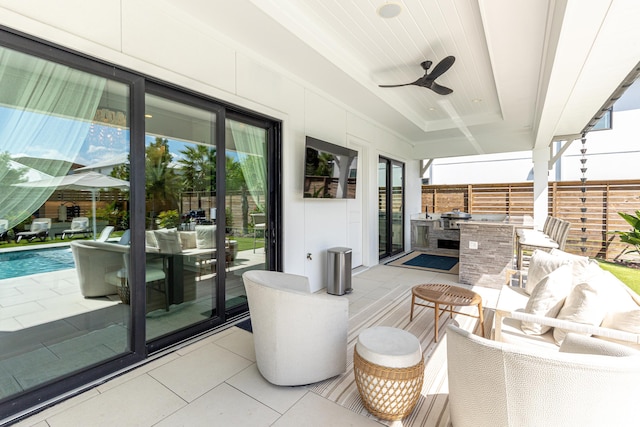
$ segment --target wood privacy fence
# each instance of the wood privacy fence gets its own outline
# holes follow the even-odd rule
[[[611,260],[620,258],[628,245],[621,243],[618,236],[610,233],[612,231],[628,231],[631,227],[619,216],[618,212],[633,213],[640,209],[640,180],[598,181],[586,181],[584,194],[582,181],[549,182],[549,210],[548,214],[571,222],[571,227],[566,246],[567,252]],[[523,183],[450,185],[426,185],[422,187],[422,211],[441,213],[457,208],[465,212],[479,214],[533,215],[533,182]],[[583,216],[587,221],[582,222]]]

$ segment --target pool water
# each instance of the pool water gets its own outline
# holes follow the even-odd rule
[[[5,279],[41,273],[51,272],[64,269],[74,268],[75,265],[70,247],[63,247],[61,248],[53,248],[0,253],[0,279]]]

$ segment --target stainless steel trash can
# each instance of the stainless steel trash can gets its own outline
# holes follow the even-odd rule
[[[351,283],[352,257],[352,249],[344,247],[336,247],[328,249],[327,257],[327,293],[335,295],[343,295],[352,291]]]

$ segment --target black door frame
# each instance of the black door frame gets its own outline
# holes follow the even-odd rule
[[[391,159],[384,156],[379,156],[379,164],[384,162],[386,164],[385,183],[386,192],[385,193],[385,204],[386,208],[385,217],[385,229],[386,233],[385,240],[386,243],[384,251],[379,246],[379,259],[386,258],[395,255],[404,251],[405,245],[404,231],[405,225],[404,211],[405,201],[405,166],[403,162]],[[397,250],[393,250],[393,166],[400,166],[402,170],[402,188],[401,207],[402,205],[401,219],[402,223],[401,228],[401,245]]]

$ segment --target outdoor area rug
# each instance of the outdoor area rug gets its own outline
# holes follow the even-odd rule
[[[413,321],[409,322],[411,298],[411,288],[401,287],[394,290],[367,309],[352,316],[349,321],[347,371],[341,375],[310,386],[311,391],[355,412],[384,424],[403,427],[432,426],[444,427],[449,424],[447,367],[446,352],[446,325],[452,322],[465,330],[475,330],[478,320],[464,315],[455,315],[451,321],[448,315],[442,316],[438,343],[433,342],[434,330],[434,309],[417,307]],[[356,386],[353,370],[353,354],[358,335],[363,330],[372,326],[389,326],[404,329],[415,335],[420,340],[425,360],[425,374],[422,392],[414,411],[400,422],[384,421],[370,414],[364,407]],[[493,318],[493,310],[485,310],[485,335],[490,330]],[[464,307],[477,310],[476,307]]]
[[[248,318],[234,325],[237,327],[244,330],[253,333],[252,328],[251,320],[252,319]]]
[[[410,268],[432,271],[445,272],[451,274],[458,274],[458,264],[459,260],[457,257],[438,255],[417,251],[413,251],[397,259],[387,262],[386,265]]]

